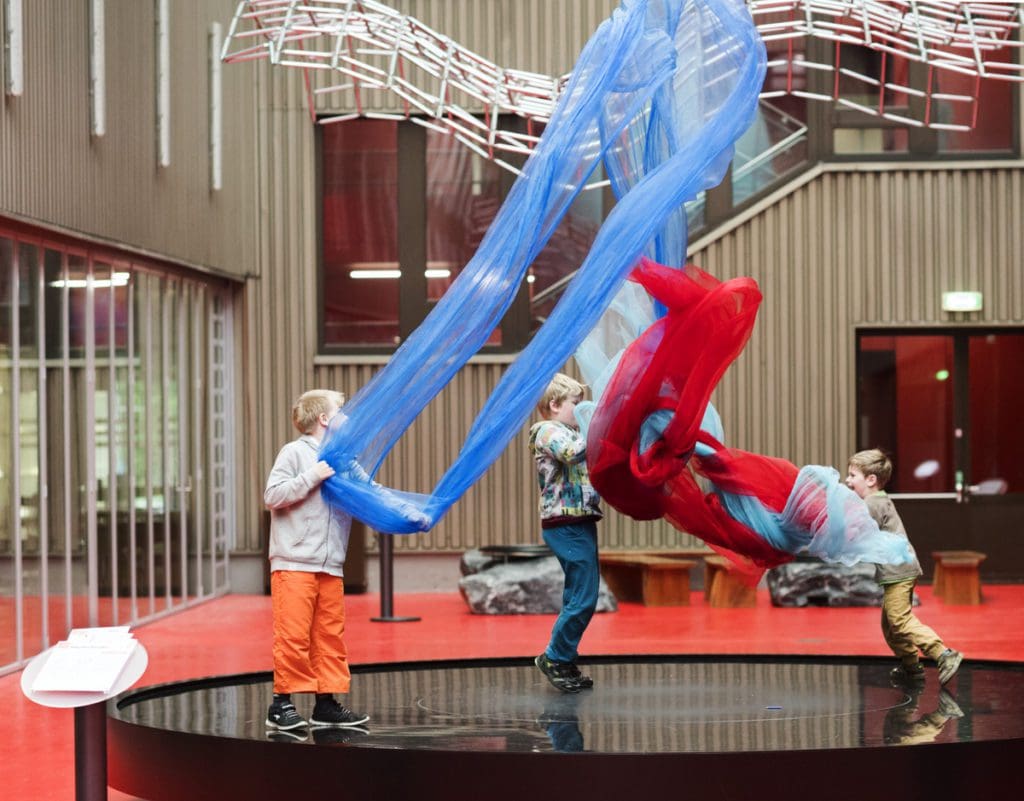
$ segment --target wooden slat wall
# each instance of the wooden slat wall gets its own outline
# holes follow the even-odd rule
[[[691,254],[691,260],[721,278],[750,274],[759,282],[765,298],[754,333],[743,354],[721,382],[713,400],[723,412],[727,443],[744,449],[780,456],[799,464],[831,464],[840,469],[855,446],[855,333],[858,326],[1021,325],[1024,321],[1024,246],[1020,224],[1023,171],[1019,166],[903,169],[833,165],[816,179],[763,210],[742,226]],[[973,315],[942,312],[941,292],[966,289],[983,291],[986,308]]]
[[[1021,276],[1021,168],[980,164],[930,169],[837,165],[764,207],[742,226],[702,246],[693,259],[718,277],[752,275],[760,282],[766,298],[752,340],[715,395],[730,445],[806,463],[843,465],[854,444],[854,332],[856,324],[943,324],[953,319],[938,309],[942,289],[976,288],[986,292],[987,308],[976,321],[1009,323],[1024,319],[1024,280]],[[264,224],[258,246],[262,280],[249,282],[240,314],[244,323],[245,428],[243,485],[240,499],[238,543],[243,550],[258,551],[262,486],[279,447],[294,435],[289,422],[290,402],[305,388],[331,385],[353,394],[378,368],[361,362],[316,360],[317,262],[314,142],[301,76],[260,63],[229,66],[228,70],[257,70],[260,96],[258,123],[260,213]],[[612,4],[422,0],[397,6],[499,63],[556,74],[569,70],[579,48]],[[398,549],[456,551],[484,544],[538,541],[534,479],[522,433],[491,470],[430,534],[399,539]],[[474,362],[434,401],[384,464],[381,480],[400,489],[428,489],[455,455],[469,424],[504,367]],[[635,523],[611,514],[600,532],[605,548],[687,546],[694,542],[664,523]],[[572,53],[558,62],[558,50],[572,42]]]
[[[181,0],[170,4],[172,157],[170,167],[157,167],[156,133],[155,2],[109,0],[106,4],[106,135],[97,138],[90,135],[89,2],[34,0],[24,5],[24,91],[20,97],[5,97],[0,106],[0,213],[140,249],[173,261],[239,277],[255,270],[255,93],[251,74],[223,67],[223,190],[209,192],[209,25],[216,20],[225,32],[235,5],[234,0]]]

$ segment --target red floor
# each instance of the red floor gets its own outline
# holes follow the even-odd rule
[[[878,628],[878,608],[824,608],[784,609],[771,607],[766,592],[760,592],[756,609],[723,610],[704,607],[702,594],[694,592],[692,607],[658,609],[623,603],[617,613],[596,615],[584,637],[583,655],[640,653],[882,655],[888,653]],[[544,647],[554,616],[478,616],[470,614],[458,594],[396,595],[394,614],[422,616],[422,621],[409,623],[374,623],[369,620],[380,612],[378,595],[349,596],[347,641],[353,663],[534,655]],[[217,674],[270,670],[270,599],[264,596],[230,596],[138,628],[135,633],[149,653],[149,668],[137,686]],[[0,743],[0,764],[4,771],[3,798],[21,801],[65,801],[74,797],[73,712],[39,707],[22,697],[18,673],[0,677],[0,702],[8,718]],[[976,607],[948,607],[932,598],[929,587],[918,587],[922,602],[917,615],[969,658],[1024,661],[1024,585],[987,585],[984,605]],[[127,801],[129,797],[111,789],[111,801]]]

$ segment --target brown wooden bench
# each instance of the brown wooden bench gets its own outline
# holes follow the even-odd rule
[[[746,583],[729,558],[717,555],[704,557],[704,583],[705,603],[711,607],[722,608],[746,608],[756,606],[756,588]]]
[[[979,570],[981,562],[987,558],[986,554],[980,552],[963,550],[933,551],[932,556],[934,561],[933,594],[947,604],[954,605],[977,605],[982,603],[980,574]]]
[[[697,563],[693,560],[640,553],[611,552],[599,555],[601,572],[612,593],[621,601],[641,603],[646,606],[688,606],[690,602],[690,571]]]

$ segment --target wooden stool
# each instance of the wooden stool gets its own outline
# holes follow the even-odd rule
[[[748,585],[740,577],[732,562],[725,557],[716,555],[704,557],[704,584],[705,602],[710,606],[718,608],[747,608],[756,606],[756,588]]]
[[[987,558],[985,553],[970,551],[934,551],[932,555],[935,565],[933,580],[933,594],[949,605],[977,605],[981,603],[981,586],[979,570],[980,563]]]
[[[612,592],[620,601],[641,603],[646,606],[688,606],[690,593],[690,571],[697,563],[692,560],[637,554],[619,553],[599,554],[602,575]]]

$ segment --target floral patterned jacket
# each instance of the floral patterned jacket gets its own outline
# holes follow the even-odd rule
[[[529,446],[536,462],[540,492],[539,510],[543,529],[584,521],[595,521],[601,518],[600,498],[590,482],[586,464],[586,443],[580,432],[560,422],[548,420],[534,424],[530,430]]]

